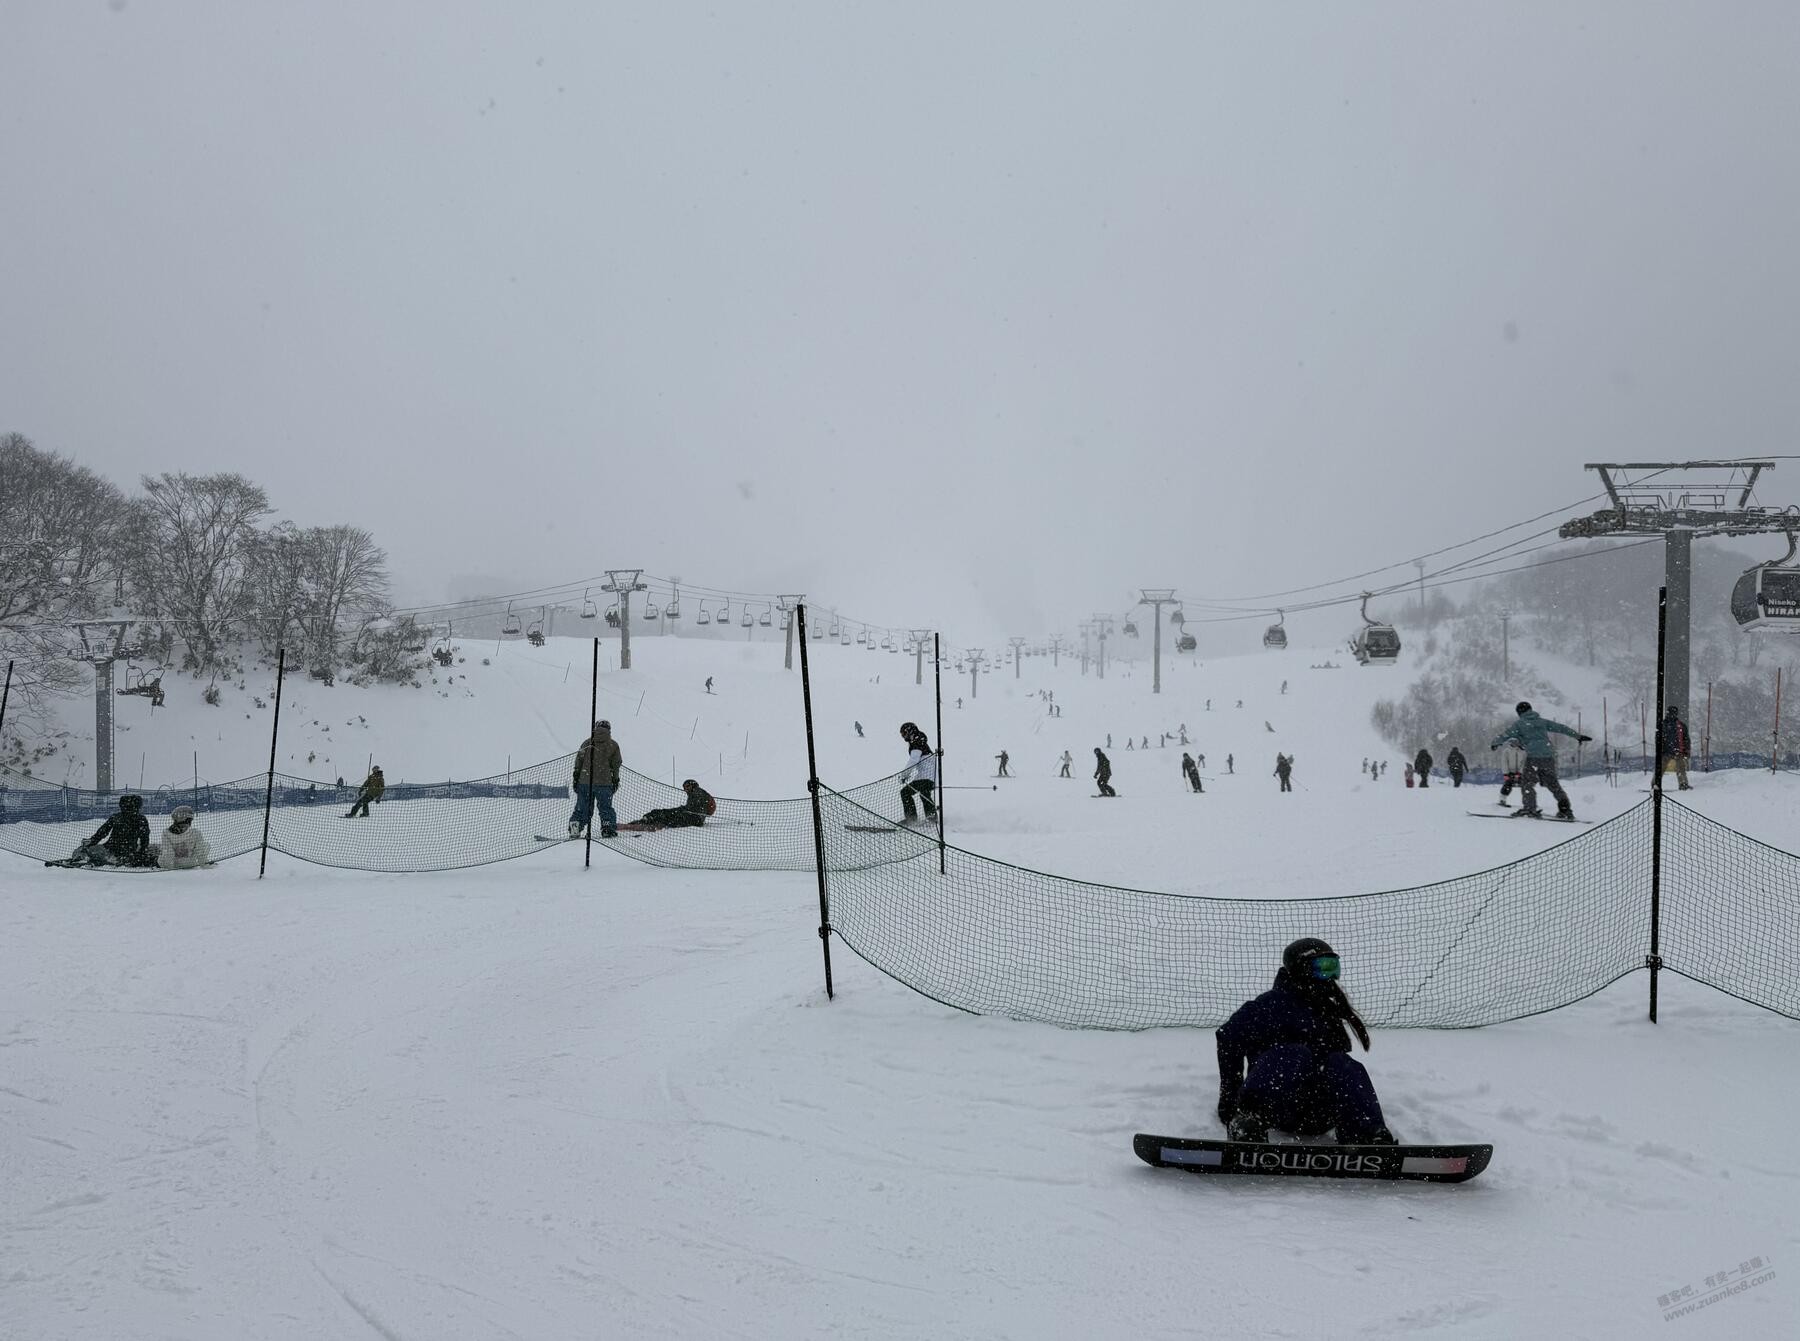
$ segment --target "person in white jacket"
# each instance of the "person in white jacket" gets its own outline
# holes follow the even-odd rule
[[[164,830],[157,854],[157,865],[162,870],[193,869],[211,865],[209,846],[200,831],[193,827],[194,812],[188,805],[176,806],[171,813],[169,826]]]
[[[938,778],[937,757],[932,751],[927,737],[915,723],[907,722],[901,725],[900,732],[909,749],[907,765],[901,772],[901,798],[905,824],[920,820],[920,806],[923,811],[923,819],[928,821],[936,817],[937,809],[933,796]]]

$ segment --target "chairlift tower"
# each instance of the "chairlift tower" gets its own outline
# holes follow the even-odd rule
[[[978,696],[978,677],[983,665],[984,649],[976,648],[969,648],[966,653],[971,677],[971,702]]]
[[[608,581],[601,589],[618,595],[620,603],[620,670],[631,670],[630,647],[630,597],[633,592],[648,590],[647,585],[640,581],[643,569],[631,570],[607,570]]]
[[[908,633],[913,642],[915,654],[915,686],[922,685],[923,650],[925,639],[933,632],[928,628],[911,628]]]
[[[806,599],[803,593],[777,595],[777,606],[785,616],[784,627],[785,650],[784,655],[784,669],[791,671],[793,667],[793,649],[795,621],[792,616],[793,610]]]
[[[108,793],[113,787],[114,665],[117,660],[128,660],[142,654],[142,647],[125,644],[125,632],[139,620],[116,606],[107,619],[77,622],[76,628],[82,651],[73,659],[93,665],[95,674],[95,790]],[[89,637],[90,627],[97,631],[93,642]]]
[[[1097,635],[1097,678],[1104,679],[1106,664],[1106,640],[1115,619],[1109,615],[1097,614],[1092,617],[1090,622]]]
[[[1751,502],[1759,474],[1775,467],[1772,461],[1701,460],[1658,463],[1587,463],[1585,468],[1598,474],[1611,506],[1562,524],[1558,533],[1563,539],[1662,534],[1665,539],[1665,584],[1667,591],[1664,690],[1658,709],[1676,705],[1685,713],[1689,709],[1692,541],[1696,536],[1751,535],[1793,531],[1800,520],[1797,510],[1762,507]]]
[[[1020,679],[1020,669],[1021,651],[1028,639],[1021,637],[1008,637],[1008,643],[1012,650],[1015,672],[1015,680]]]
[[[1177,603],[1173,589],[1140,589],[1141,597],[1139,604],[1152,606],[1154,610],[1153,667],[1153,694],[1161,694],[1160,670],[1162,609],[1164,605]]]
[[[1063,637],[1058,634],[1052,636],[1049,642],[1049,648],[1053,663],[1053,668],[1058,667],[1058,654],[1063,648]]]

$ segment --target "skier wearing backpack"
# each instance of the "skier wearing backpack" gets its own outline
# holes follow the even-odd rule
[[[919,807],[923,808],[923,819],[929,821],[937,815],[937,808],[933,798],[938,776],[936,755],[932,751],[925,733],[914,722],[901,724],[900,733],[909,750],[907,765],[900,773],[903,823],[914,823],[920,819]]]
[[[1273,988],[1241,1006],[1215,1034],[1220,1085],[1217,1115],[1233,1142],[1266,1143],[1270,1128],[1310,1137],[1334,1128],[1340,1144],[1396,1145],[1386,1125],[1378,1097],[1362,1063],[1352,1056],[1346,1025],[1368,1051],[1370,1042],[1368,1030],[1348,1001],[1340,985],[1341,960],[1325,941],[1306,937],[1286,948]]]
[[[1466,757],[1458,746],[1453,746],[1447,757],[1447,768],[1454,788],[1460,788],[1464,776],[1468,767]]]
[[[1434,763],[1433,757],[1428,750],[1422,747],[1415,757],[1414,766],[1418,779],[1418,784],[1421,789],[1428,787],[1431,769]]]

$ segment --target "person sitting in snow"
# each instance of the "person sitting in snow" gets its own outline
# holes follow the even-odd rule
[[[119,798],[117,811],[106,819],[97,831],[78,848],[66,864],[73,865],[144,867],[153,864],[150,848],[148,823],[142,813],[142,797],[127,793]]]
[[[156,865],[162,870],[184,870],[212,866],[209,845],[198,829],[193,827],[194,813],[192,807],[184,804],[174,808],[170,815],[170,822],[156,848]]]
[[[1220,1085],[1217,1114],[1231,1141],[1264,1143],[1271,1128],[1310,1137],[1334,1130],[1341,1145],[1396,1145],[1365,1067],[1352,1056],[1346,1025],[1368,1052],[1371,1041],[1367,1030],[1340,987],[1341,960],[1325,941],[1308,937],[1287,946],[1273,988],[1241,1006],[1215,1034]]]
[[[716,812],[716,800],[691,777],[682,783],[685,799],[681,806],[650,810],[634,823],[622,826],[627,829],[643,831],[655,831],[668,828],[702,826],[707,818]]]

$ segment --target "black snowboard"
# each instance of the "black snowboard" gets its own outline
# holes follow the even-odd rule
[[[1353,1179],[1461,1182],[1478,1176],[1487,1166],[1493,1150],[1489,1144],[1370,1146],[1365,1145],[1236,1143],[1224,1141],[1137,1134],[1132,1140],[1137,1157],[1152,1165],[1209,1174],[1304,1176]]]
[[[1516,812],[1511,812],[1504,814],[1496,814],[1492,812],[1465,812],[1472,817],[1513,820],[1522,819],[1569,824],[1593,824],[1593,820],[1574,818],[1564,818],[1553,815],[1529,816]]]

